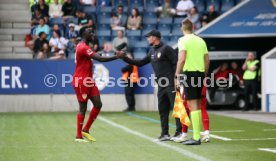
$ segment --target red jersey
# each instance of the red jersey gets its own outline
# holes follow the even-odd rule
[[[72,84],[75,85],[77,84],[75,83],[80,83],[86,78],[88,77],[92,79],[93,77],[92,71],[93,63],[91,59],[94,55],[95,53],[85,42],[81,42],[77,45],[76,50],[75,61],[76,65],[75,70],[73,77],[73,81]],[[75,79],[78,79],[78,81],[76,82]]]

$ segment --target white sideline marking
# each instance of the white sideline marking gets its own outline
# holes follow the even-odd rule
[[[212,131],[210,132],[219,133],[230,133],[241,132],[245,132],[245,130],[225,130],[221,131]]]
[[[155,141],[154,142],[154,138],[152,138],[136,131],[130,129],[126,127],[119,124],[113,122],[105,118],[100,116],[98,119],[106,123],[111,125],[112,126],[120,129],[128,133],[132,134],[149,141],[157,144],[163,147],[165,147],[172,150],[177,152],[187,157],[187,156],[193,159],[200,161],[209,161],[209,159],[203,157],[198,155],[198,154],[193,153],[184,149],[177,147],[171,145],[163,142]]]
[[[210,134],[210,137],[221,140],[226,141],[231,141],[232,139],[224,137],[218,136],[219,135]]]
[[[276,153],[276,149],[266,148],[258,148],[258,150],[262,151],[273,152],[271,153]]]
[[[264,129],[264,131],[276,131],[276,129]]]
[[[276,138],[252,138],[250,139],[231,139],[234,141],[259,141],[272,140],[276,140]]]

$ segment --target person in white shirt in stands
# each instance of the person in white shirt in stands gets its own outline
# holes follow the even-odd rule
[[[175,17],[185,17],[183,18],[187,17],[187,16],[190,11],[194,6],[194,3],[190,0],[179,0],[179,1],[174,12],[175,13]]]
[[[59,0],[54,0],[54,3],[53,3],[49,5],[49,15],[51,18],[62,17],[63,15],[62,8],[62,4],[59,3]]]
[[[68,40],[63,37],[61,37],[61,35],[60,31],[58,31],[54,30],[53,33],[53,37],[50,39],[49,44],[51,48],[51,52],[53,55],[52,60],[53,58],[58,59],[65,59],[65,57],[64,50],[65,52],[67,47],[68,41]],[[63,53],[59,51],[61,51],[62,49]]]

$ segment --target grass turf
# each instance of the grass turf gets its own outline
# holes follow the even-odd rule
[[[98,119],[92,127],[93,136],[97,139],[97,142],[87,144],[74,142],[75,131],[76,127],[76,113],[0,113],[0,160],[11,161],[44,161],[48,160],[53,161],[80,161],[84,160],[101,161],[159,161],[194,160],[184,156],[177,152],[144,139],[114,127]],[[276,160],[276,154],[274,153],[259,151],[258,148],[276,148],[276,140],[251,140],[243,141],[234,139],[271,138],[276,138],[276,131],[264,131],[264,129],[276,129],[275,125],[254,122],[214,115],[210,115],[211,131],[219,131],[212,134],[233,139],[233,141],[225,141],[214,139],[209,143],[205,143],[200,146],[186,146],[170,142],[166,142],[167,144],[178,147],[199,155],[210,160],[223,161],[246,161],[250,160],[263,161],[269,161]],[[158,113],[154,112],[135,112],[134,114],[142,117],[136,117],[127,113],[101,113],[100,115],[105,118],[130,129],[144,134],[153,138],[157,138],[160,132],[160,125],[153,120],[159,120]],[[225,133],[219,132],[225,130],[244,130],[241,132],[229,132]],[[175,127],[170,127],[170,134],[174,133]],[[171,124],[174,124],[174,119],[170,118]]]

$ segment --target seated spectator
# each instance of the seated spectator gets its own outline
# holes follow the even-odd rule
[[[53,31],[53,37],[50,39],[49,44],[51,48],[51,52],[54,57],[58,59],[62,59],[66,57],[65,56],[64,53],[60,52],[61,49],[63,52],[66,51],[67,43],[68,45],[68,40],[63,37],[61,37],[61,33],[58,31]]]
[[[45,32],[45,33],[47,36],[47,40],[49,40],[51,36],[50,34],[50,30],[49,26],[45,23],[45,19],[44,18],[40,18],[39,23],[40,24],[36,26],[35,30],[35,34],[34,39],[36,39],[40,32]]]
[[[52,31],[61,31],[61,30],[58,24],[54,24],[52,28]]]
[[[48,58],[51,60],[59,60],[66,59],[65,51],[63,50],[59,50],[57,54]]]
[[[74,23],[70,23],[69,25],[69,29],[67,35],[66,33],[66,38],[70,39],[68,40],[74,39],[78,37],[78,33],[75,29],[75,24]]]
[[[128,15],[124,14],[124,9],[123,5],[119,5],[117,8],[117,13],[116,13],[118,16],[121,22],[123,27],[125,27],[127,22],[127,16]]]
[[[110,18],[110,23],[112,30],[123,30],[126,28],[123,27],[121,22],[117,14],[115,13],[113,13],[111,19]]]
[[[208,23],[212,21],[218,17],[219,15],[219,14],[215,9],[215,5],[210,5],[208,9],[208,12],[203,15],[202,20],[204,20],[208,22]]]
[[[201,27],[204,27],[208,25],[208,24],[207,20],[202,20],[201,23]]]
[[[128,17],[127,26],[128,29],[133,30],[137,30],[141,28],[141,25],[142,19],[139,13],[139,10],[137,8],[133,8],[131,14],[132,15]]]
[[[84,12],[83,11],[79,11],[78,18],[78,26],[75,26],[75,28],[78,32],[80,28],[85,27],[91,27],[93,30],[94,32],[95,28],[95,25],[93,19],[88,15]]]
[[[46,36],[47,36],[45,32],[40,32],[39,34],[39,38],[35,40],[34,44],[34,48],[33,49],[34,55],[33,57],[37,59],[42,59],[47,58],[47,56],[49,52],[49,43],[47,39],[46,40]]]
[[[100,53],[101,56],[112,56],[110,55],[114,54],[112,50],[112,44],[109,42],[105,42],[103,46],[103,49]]]
[[[128,40],[127,37],[124,36],[124,32],[123,30],[119,30],[118,32],[117,30],[117,37],[115,38],[114,39],[112,43],[112,50],[116,52],[117,52],[117,51],[116,47],[122,44],[123,43],[124,43],[128,44]],[[122,51],[127,51],[127,46],[123,48]]]
[[[53,3],[49,5],[49,15],[51,18],[62,17],[63,15],[62,8],[62,4],[59,3],[59,0],[54,0],[54,3]]]
[[[194,30],[195,30],[199,29],[201,25],[200,22],[200,18],[198,12],[197,7],[193,7],[190,11],[190,13],[189,13],[187,18],[194,24]]]
[[[233,75],[238,82],[239,80],[239,84],[242,85],[243,85],[243,73],[241,67],[240,69],[237,63],[238,62],[231,62],[231,68],[229,72],[229,73],[233,74]]]
[[[36,8],[33,15],[32,16],[31,25],[34,26],[38,25],[39,23],[40,18],[44,18],[46,16],[42,15],[42,14],[40,9],[38,8]],[[46,19],[45,20],[46,22]]]
[[[229,74],[228,65],[227,63],[223,63],[223,64],[214,70],[213,71],[215,81],[222,79],[226,80],[227,78],[228,80]],[[210,93],[210,99],[213,100],[215,95],[216,90],[218,87],[216,82],[214,82],[214,87],[211,88]]]
[[[187,17],[187,16],[190,11],[194,6],[194,3],[190,0],[179,0],[179,1],[174,12],[176,18],[177,17]]]
[[[56,3],[55,2],[55,0],[46,0],[46,4],[48,5]],[[63,2],[67,0],[58,0],[58,3],[62,5],[63,4],[65,3]]]
[[[174,9],[172,8],[170,4],[170,0],[165,0],[164,4],[163,5],[156,8],[155,9],[155,10],[158,14],[160,18],[163,18],[172,17],[174,13]]]
[[[96,0],[80,0],[80,5],[85,6],[96,6]]]
[[[39,0],[38,4],[33,5],[31,8],[31,12],[34,13],[35,9],[38,8],[41,10],[41,14],[46,17],[48,18],[49,16],[49,7],[46,3],[45,5],[45,0]],[[45,21],[48,22],[48,20]]]
[[[63,5],[62,7],[63,17],[66,19],[67,18],[76,16],[76,7],[72,2],[72,0],[66,0]]]

